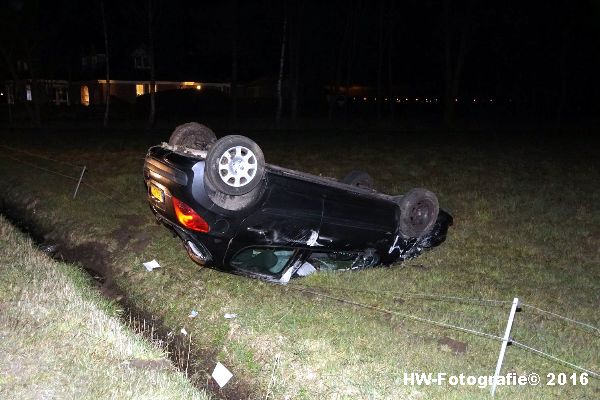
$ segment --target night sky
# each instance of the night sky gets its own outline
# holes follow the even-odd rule
[[[287,17],[287,55],[284,75],[289,76],[292,57],[296,57],[301,94],[306,98],[319,93],[325,84],[378,85],[378,78],[386,88],[391,78],[397,94],[443,96],[447,79],[448,60],[455,67],[463,45],[458,96],[509,99],[527,104],[536,103],[549,107],[561,101],[576,109],[595,109],[600,95],[600,1],[513,1],[491,2],[465,1],[301,1],[167,1],[153,0],[154,22],[153,29],[158,79],[213,81],[230,81],[233,32],[237,31],[238,81],[242,83],[258,79],[277,79],[283,26]],[[29,58],[41,77],[69,79],[76,78],[82,55],[93,50],[104,53],[104,46],[100,2],[8,0],[2,4],[1,23],[2,47],[15,58]],[[109,53],[115,65],[127,59],[135,48],[148,42],[147,13],[148,1],[129,2],[105,0],[109,42]],[[6,63],[1,62],[0,74],[8,79]]]

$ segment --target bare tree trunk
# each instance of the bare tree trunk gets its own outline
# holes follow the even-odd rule
[[[155,94],[156,90],[155,67],[155,58],[153,36],[153,13],[152,0],[148,0],[148,30],[149,52],[150,74],[150,86],[149,90],[150,96],[150,109],[147,124],[147,130],[153,127],[155,122],[156,108],[156,98]]]
[[[4,59],[6,65],[13,80],[13,85],[12,89],[13,91],[12,96],[13,102],[17,103],[17,88],[21,81],[16,70],[15,71],[14,62],[11,56],[5,48],[1,45],[3,41],[0,41],[0,52]],[[35,123],[35,117],[32,108],[26,100],[25,105],[26,111],[32,123]],[[9,105],[9,110],[11,121],[12,119],[12,111],[10,103]]]
[[[377,81],[377,97],[376,101],[377,113],[377,119],[380,121],[382,117],[383,87],[383,68],[382,70],[383,62],[383,56],[384,50],[383,39],[383,17],[385,1],[381,0],[379,7],[378,26],[379,31],[378,48],[378,58]]]
[[[561,36],[561,46],[559,56],[560,57],[559,62],[560,89],[558,102],[556,114],[557,123],[560,125],[562,122],[564,111],[565,104],[567,97],[567,76],[566,72],[567,50],[567,33],[564,29]]]
[[[357,37],[357,28],[358,22],[362,16],[363,7],[360,1],[357,1],[356,6],[352,11],[352,21],[350,27],[350,39],[348,55],[347,61],[346,80],[345,84],[346,88],[350,88],[352,84],[353,74],[353,66],[354,56],[356,51]],[[345,106],[345,116],[347,119],[349,112],[349,102],[346,102],[344,108]]]
[[[444,23],[445,27],[444,44],[445,66],[445,84],[444,107],[444,123],[448,126],[452,125],[453,121],[454,107],[454,99],[452,95],[452,82],[453,72],[451,55],[452,57],[452,36],[453,30],[451,26],[450,5],[450,0],[445,0],[443,9],[444,15]]]
[[[451,20],[450,0],[444,1],[444,17],[446,26],[445,45],[445,96],[444,121],[447,126],[452,126],[454,122],[456,101],[459,91],[462,70],[466,53],[467,36],[469,19],[461,23],[461,30],[456,59],[453,58],[452,47],[452,40],[454,31]]]
[[[231,101],[231,118],[232,122],[236,122],[238,113],[237,108],[237,99],[238,95],[237,91],[238,69],[238,60],[237,37],[237,0],[233,0],[232,3],[232,60],[231,83],[230,91]]]
[[[105,105],[105,110],[103,124],[104,128],[108,127],[109,116],[110,100],[110,68],[109,53],[108,40],[106,18],[104,5],[104,1],[100,1],[101,9],[101,13],[103,28],[105,49],[106,65],[106,82]]]
[[[30,55],[29,60],[29,68],[31,76],[31,90],[32,100],[34,107],[33,109],[34,121],[35,126],[40,127],[41,125],[41,111],[40,96],[39,83],[37,77],[37,73],[33,66],[32,58]]]
[[[389,107],[390,119],[394,119],[395,101],[395,97],[393,85],[393,40],[395,31],[394,28],[395,17],[393,13],[394,11],[394,3],[395,2],[391,1],[388,19],[388,33],[389,37],[388,44],[388,85],[389,103]]]
[[[299,2],[294,25],[294,38],[292,52],[292,61],[291,65],[292,69],[291,96],[291,117],[292,121],[296,122],[298,114],[299,81],[300,67],[301,40],[302,36],[302,22],[304,2]]]
[[[279,125],[281,120],[283,101],[282,86],[283,74],[284,70],[285,50],[286,37],[287,23],[287,11],[284,19],[282,39],[280,60],[279,77],[278,76],[277,93],[278,103],[277,107],[276,120],[277,125]]]
[[[340,91],[342,83],[342,64],[344,53],[344,49],[346,49],[349,38],[350,28],[352,20],[353,12],[351,4],[348,8],[347,17],[341,44],[339,47],[337,62],[335,82],[334,93],[331,95],[337,95]],[[331,121],[333,114],[334,108],[336,103],[334,99],[329,99],[329,111],[328,116]]]

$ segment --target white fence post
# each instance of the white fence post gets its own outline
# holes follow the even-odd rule
[[[509,343],[510,339],[510,335],[515,315],[519,306],[519,298],[514,298],[503,338],[497,363],[493,381],[491,391],[492,398],[495,394],[497,382],[501,369],[506,349]]]
[[[73,199],[75,199],[78,192],[78,190],[82,181],[84,174],[86,170],[86,166],[84,166],[82,170],[81,174],[76,187],[73,195]]]

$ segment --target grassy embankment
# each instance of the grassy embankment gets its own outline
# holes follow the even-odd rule
[[[178,240],[153,222],[141,182],[141,165],[146,146],[157,139],[129,143],[115,132],[110,140],[88,136],[83,140],[56,135],[43,146],[19,145],[26,150],[88,167],[86,181],[115,199],[109,199],[84,186],[75,202],[70,199],[75,182],[40,170],[28,170],[15,161],[0,157],[3,180],[13,182],[5,194],[14,201],[21,202],[37,222],[51,232],[48,241],[59,238],[109,257],[114,279],[134,303],[157,316],[177,333],[181,327],[193,333],[193,346],[199,356],[191,361],[202,366],[221,361],[235,373],[231,386],[251,387],[256,396],[311,398],[482,398],[489,389],[443,385],[430,387],[403,385],[403,372],[423,372],[480,375],[492,375],[499,348],[498,342],[307,294],[290,287],[275,286],[210,270],[200,270],[188,259]],[[420,293],[477,298],[509,300],[516,296],[528,303],[599,326],[600,322],[600,213],[598,209],[600,174],[596,165],[588,163],[591,150],[501,139],[497,136],[478,136],[471,141],[443,138],[440,142],[425,134],[389,133],[366,142],[367,135],[326,132],[287,134],[250,133],[262,147],[269,163],[340,178],[351,169],[362,168],[372,174],[380,191],[396,194],[414,187],[426,187],[437,193],[442,207],[454,214],[455,222],[446,244],[402,266],[350,273],[319,274],[296,282],[336,296],[398,312],[438,320],[499,335],[503,332],[509,306],[483,306],[477,303],[437,301],[409,294]],[[596,371],[600,370],[600,336],[527,308],[517,316],[513,336],[520,341]],[[500,387],[497,398],[597,398],[600,388],[598,380],[593,379],[585,386]],[[549,361],[513,346],[508,350],[503,370],[521,375],[572,372],[569,368]],[[77,169],[21,154],[20,159],[77,176]],[[164,268],[147,273],[140,263],[156,258]],[[224,320],[226,311],[239,314],[236,320]],[[186,317],[193,308],[200,312],[193,321]],[[203,383],[204,373],[194,378]]]
[[[123,326],[118,317],[119,310],[92,288],[89,276],[75,266],[53,261],[32,245],[31,241],[0,216],[0,398],[7,399],[48,398],[113,399],[208,399],[207,395],[198,391],[172,365],[163,352]]]

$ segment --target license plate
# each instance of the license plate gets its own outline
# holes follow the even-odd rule
[[[156,186],[152,184],[150,184],[150,194],[152,198],[159,202],[164,202],[164,194],[163,190]]]

